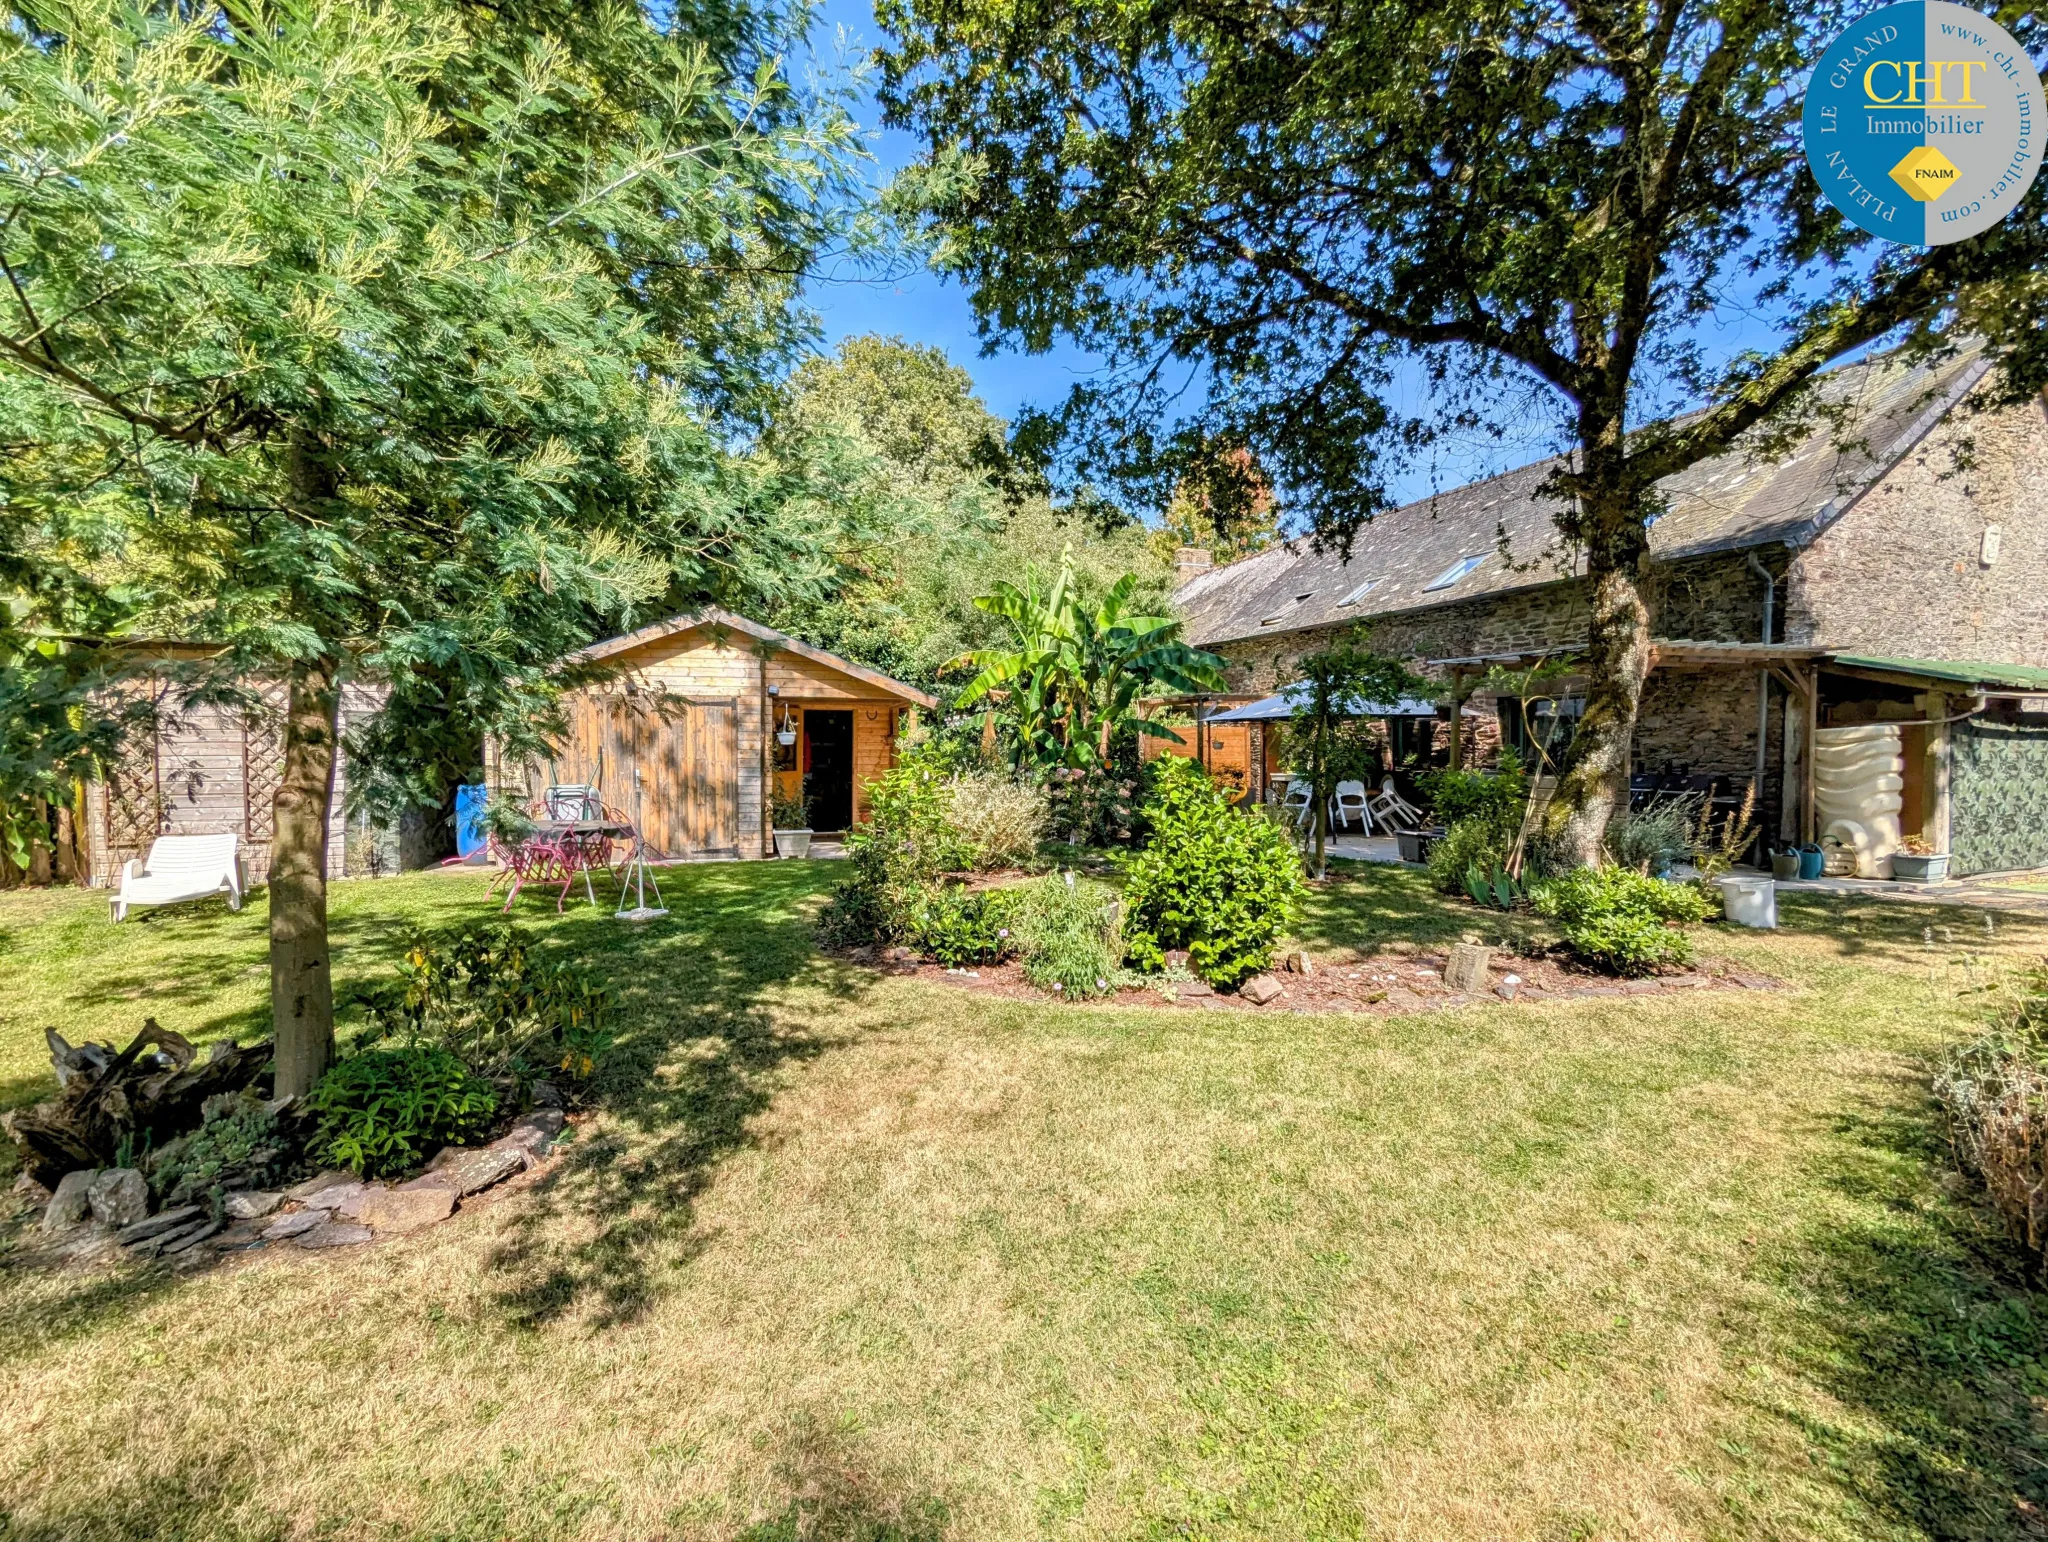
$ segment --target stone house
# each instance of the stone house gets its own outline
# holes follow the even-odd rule
[[[1955,874],[2048,865],[2048,413],[2042,401],[1993,410],[1971,400],[1989,365],[1970,354],[1918,365],[1888,355],[1837,369],[1822,381],[1816,427],[1788,445],[1744,447],[1669,480],[1651,533],[1654,656],[1633,748],[1639,774],[1685,773],[1756,790],[1766,842],[1817,839],[1812,747],[1814,732],[1859,723],[1896,723],[1905,766],[1900,825],[1950,855]],[[1294,660],[1361,626],[1379,651],[1404,656],[1493,714],[1509,741],[1526,737],[1519,705],[1475,683],[1543,659],[1567,661],[1585,646],[1588,601],[1582,567],[1553,527],[1554,506],[1535,495],[1554,463],[1546,460],[1384,513],[1358,534],[1349,558],[1287,544],[1218,568],[1187,552],[1176,600],[1190,640],[1229,659],[1232,701],[1264,694],[1291,680]],[[1553,685],[1555,721],[1568,739],[1574,681]],[[1256,786],[1273,768],[1249,766]]]

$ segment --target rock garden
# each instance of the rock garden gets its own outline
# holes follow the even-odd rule
[[[539,1165],[566,1129],[567,1109],[607,1048],[610,993],[575,963],[538,960],[527,937],[509,927],[474,927],[411,943],[394,978],[351,998],[359,1028],[313,1093],[302,1099],[268,1097],[271,1045],[218,1042],[202,1061],[186,1039],[150,1020],[125,1048],[47,1033],[58,1094],[4,1119],[23,1159],[16,1194],[43,1204],[31,1249],[60,1259],[94,1261],[126,1257],[190,1269],[230,1254],[283,1245],[310,1251],[354,1247],[445,1221],[465,1202]]]

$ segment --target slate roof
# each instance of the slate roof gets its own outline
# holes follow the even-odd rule
[[[1313,552],[1305,541],[1271,549],[1197,575],[1179,587],[1174,596],[1190,642],[1204,646],[1437,606],[1549,584],[1584,570],[1582,561],[1567,566],[1553,521],[1557,505],[1533,496],[1557,462],[1553,457],[1380,514],[1357,534],[1350,560]],[[1909,366],[1892,354],[1836,369],[1818,383],[1820,401],[1838,412],[1816,415],[1814,432],[1773,463],[1742,447],[1660,483],[1670,507],[1650,528],[1651,553],[1660,561],[1768,545],[1804,546],[1838,518],[1943,418],[1990,367],[1980,355],[1970,352],[1946,360]],[[1432,589],[1463,560],[1483,559],[1468,572]],[[1370,580],[1372,589],[1346,606],[1344,599]]]

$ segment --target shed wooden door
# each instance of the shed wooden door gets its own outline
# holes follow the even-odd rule
[[[569,736],[554,764],[555,781],[594,783],[605,803],[633,819],[636,806],[635,771],[641,776],[638,799],[640,830],[651,855],[675,857],[738,856],[737,700],[733,699],[671,701],[662,709],[639,697],[601,694],[577,696],[569,705]]]

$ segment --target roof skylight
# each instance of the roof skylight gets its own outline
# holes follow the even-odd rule
[[[1478,568],[1486,560],[1483,554],[1462,557],[1425,586],[1424,592],[1437,591],[1451,586]]]

